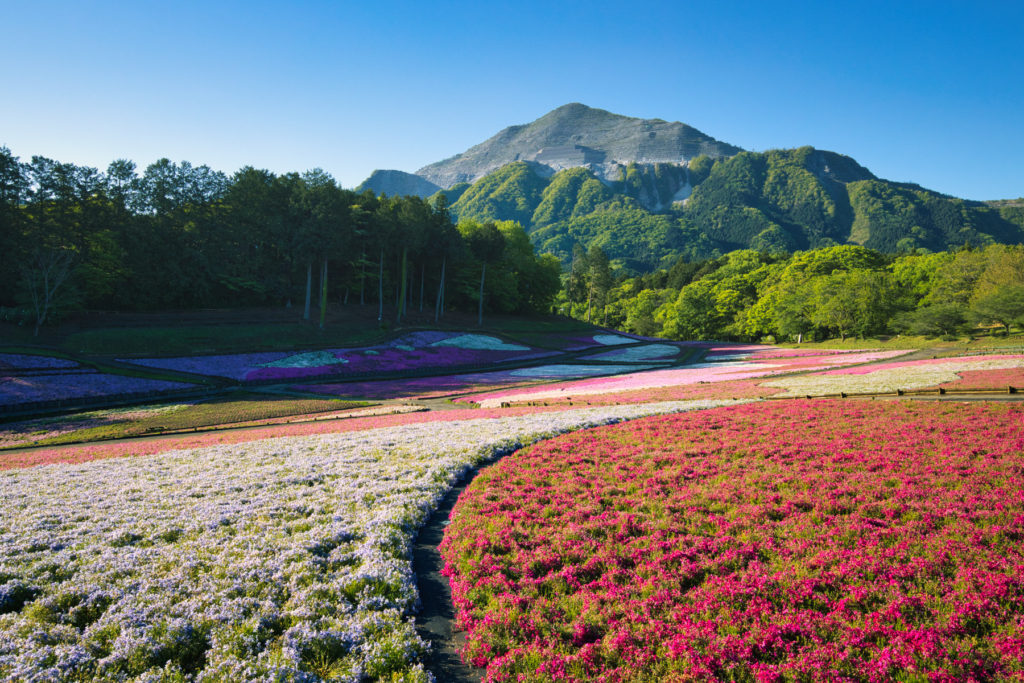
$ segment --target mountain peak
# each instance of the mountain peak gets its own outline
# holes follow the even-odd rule
[[[516,161],[532,161],[547,167],[553,172],[565,168],[586,166],[601,178],[617,179],[621,167],[631,162],[654,163],[682,163],[702,153],[714,158],[736,155],[741,149],[718,141],[683,123],[628,117],[574,102],[560,106],[530,123],[508,127],[487,140],[456,156],[421,168],[415,174],[445,189],[459,182],[472,182],[500,167]]]

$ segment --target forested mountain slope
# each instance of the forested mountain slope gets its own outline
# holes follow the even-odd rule
[[[601,179],[588,167],[567,168],[548,177],[529,161],[509,164],[471,184],[446,192],[454,214],[463,219],[520,221],[540,250],[568,260],[574,244],[602,247],[611,259],[632,270],[641,271],[670,264],[681,256],[692,260],[747,247],[775,253],[852,243],[887,252],[903,252],[923,248],[935,251],[966,245],[1024,242],[1024,208],[1013,202],[982,203],[953,198],[914,185],[881,180],[849,157],[805,146],[794,150],[773,150],[761,153],[746,152],[716,160],[701,155],[685,164],[628,164],[614,180]]]

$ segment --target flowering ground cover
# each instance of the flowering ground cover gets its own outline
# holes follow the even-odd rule
[[[436,331],[408,333],[385,344],[355,348],[344,348],[305,352],[276,352],[139,359],[123,361],[146,366],[196,374],[224,377],[241,381],[284,380],[323,376],[399,371],[429,367],[439,368],[493,363],[507,360],[540,358],[553,353],[506,342],[496,337],[477,334],[458,334]]]
[[[803,371],[888,359],[906,353],[906,351],[871,351],[823,356],[800,356],[769,359],[758,362],[724,361],[702,363],[676,368],[634,372],[607,377],[551,384],[536,388],[512,389],[484,393],[460,400],[471,400],[485,407],[496,407],[505,403],[546,401],[563,399],[568,396],[581,397],[675,387],[692,384],[742,380],[792,372]]]
[[[1000,355],[988,355],[886,363],[882,365],[840,369],[800,376],[783,378],[767,381],[763,385],[786,389],[785,395],[794,396],[848,393],[891,393],[900,390],[914,390],[939,387],[960,381],[960,372],[971,372],[1006,371],[1024,368],[1024,356]]]
[[[584,357],[588,360],[627,362],[640,362],[660,360],[671,360],[679,356],[680,346],[666,343],[652,343],[604,352]]]
[[[113,423],[145,419],[185,408],[188,403],[176,403],[163,405],[141,406],[82,412],[76,414],[0,423],[0,448],[22,446]]]
[[[196,385],[185,383],[134,377],[81,370],[76,372],[65,371],[55,374],[0,375],[0,405],[12,405],[35,402],[100,397],[115,397],[194,388]]]
[[[535,401],[513,402],[508,405],[570,406],[577,405],[611,405],[679,400],[764,398],[781,393],[783,389],[763,386],[759,380],[729,380],[680,384],[610,393],[592,393],[580,395],[565,394],[559,397],[548,397]]]
[[[284,417],[306,416],[365,407],[367,403],[326,399],[302,399],[262,394],[253,394],[212,400],[196,403],[102,411],[59,419],[50,418],[22,423],[0,424],[0,443],[11,440],[14,434],[32,435],[30,442],[45,445],[119,438],[179,430],[185,430],[222,425],[237,425]],[[44,427],[53,424],[78,424],[77,429],[60,428],[59,433],[44,435],[34,434],[37,425]]]
[[[361,398],[371,400],[395,399],[399,398],[420,399],[440,398],[498,387],[508,388],[535,384],[538,380],[533,380],[511,377],[507,371],[496,371],[487,373],[467,373],[445,376],[357,382],[305,384],[291,387],[293,390],[345,397]]]
[[[1019,680],[1024,677],[1024,410],[1018,405],[818,401],[746,405],[644,420],[559,437],[510,456],[482,472],[459,498],[442,546],[460,624],[468,633],[464,658],[487,669],[484,681],[891,680]]]
[[[70,360],[45,356],[24,354],[0,353],[0,375],[6,370],[40,370],[67,369],[81,367],[78,363]]]
[[[1013,368],[986,370],[962,370],[957,373],[961,379],[945,383],[939,386],[948,389],[980,389],[1003,390],[1010,386],[1017,388],[1024,388],[1024,363],[1020,366]]]
[[[150,457],[26,469],[0,474],[0,677],[9,680],[358,680],[421,681],[429,679],[419,662],[426,645],[415,633],[411,615],[418,601],[409,548],[419,526],[453,483],[468,468],[497,454],[564,431],[651,414],[708,407],[708,403],[690,402],[539,413],[510,418],[436,422],[348,434],[295,437],[171,452]]]

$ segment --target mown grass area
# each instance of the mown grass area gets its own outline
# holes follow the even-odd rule
[[[136,419],[117,417],[127,411],[118,411],[105,418],[102,411],[88,414],[95,417],[89,421],[100,424],[35,441],[32,445],[54,445],[121,438],[252,422],[267,419],[319,414],[366,407],[374,404],[368,402],[333,399],[304,399],[256,394],[243,394],[192,404],[187,404]],[[44,429],[58,420],[45,419],[19,425],[19,430]],[[72,416],[58,419],[72,422],[85,416]]]

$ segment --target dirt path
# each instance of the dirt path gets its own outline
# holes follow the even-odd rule
[[[440,683],[480,683],[484,670],[462,664],[457,650],[465,643],[464,633],[454,631],[454,611],[449,582],[441,573],[444,564],[438,548],[443,536],[452,509],[458,498],[472,480],[475,471],[461,483],[450,490],[418,535],[413,550],[413,566],[421,599],[421,609],[416,618],[417,630],[420,636],[432,643],[432,651],[425,664]]]

